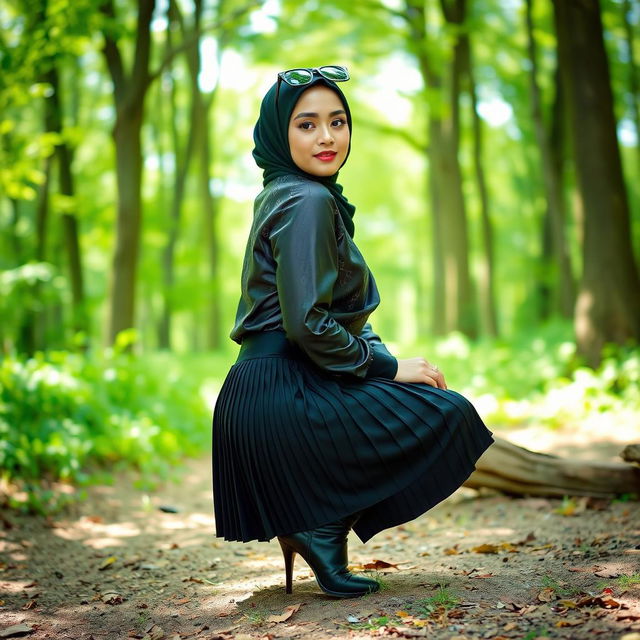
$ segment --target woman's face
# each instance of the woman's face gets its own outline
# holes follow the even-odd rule
[[[298,168],[312,175],[323,177],[331,176],[337,172],[345,160],[349,147],[350,133],[343,104],[335,92],[325,86],[319,85],[306,90],[295,105],[289,124],[288,137],[291,156]]]

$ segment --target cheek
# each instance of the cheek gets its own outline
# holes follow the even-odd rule
[[[340,134],[337,137],[338,142],[339,140],[341,146],[344,150],[345,154],[350,142],[350,132],[346,127],[344,130],[340,130]]]
[[[289,134],[289,145],[291,156],[294,157],[299,154],[303,151],[305,146],[304,141],[304,137],[300,136],[296,129]]]

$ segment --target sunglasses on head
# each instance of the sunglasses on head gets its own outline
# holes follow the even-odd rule
[[[350,78],[347,68],[343,66],[333,65],[328,65],[315,68],[296,68],[283,71],[278,73],[278,81],[276,93],[276,105],[278,100],[280,84],[283,81],[292,86],[300,86],[312,83],[314,72],[327,79],[336,82],[348,81]]]

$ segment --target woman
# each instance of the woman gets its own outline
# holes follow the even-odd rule
[[[228,373],[215,406],[213,418],[213,472],[216,536],[238,541],[279,539],[285,559],[287,593],[291,593],[293,560],[297,552],[309,563],[323,592],[336,597],[354,597],[378,590],[377,581],[347,571],[347,534],[352,527],[363,543],[380,531],[415,518],[452,493],[472,472],[476,461],[493,440],[470,402],[447,388],[443,373],[423,358],[397,359],[387,349],[366,319],[380,302],[374,279],[353,240],[355,207],[349,203],[336,179],[349,154],[352,123],[348,102],[336,82],[349,80],[345,67],[330,66],[282,72],[263,100],[254,133],[254,159],[264,171],[264,188],[257,198],[242,271],[241,294],[231,338],[242,345],[237,360]]]

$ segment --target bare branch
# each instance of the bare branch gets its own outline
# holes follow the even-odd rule
[[[114,87],[116,98],[119,102],[126,90],[126,81],[122,59],[120,51],[115,40],[108,28],[103,28],[104,44],[103,50]],[[115,13],[113,0],[105,0],[100,6],[100,10],[108,19],[111,23],[115,22]]]
[[[132,78],[133,84],[144,83],[145,77],[148,72],[151,41],[150,26],[155,5],[155,0],[139,0],[138,5],[138,11],[136,35],[136,44],[133,65]]]
[[[359,121],[359,125],[363,126],[368,129],[381,134],[399,138],[421,154],[426,154],[428,151],[428,146],[413,136],[408,131],[391,126],[368,120]]]
[[[179,45],[167,51],[162,61],[156,70],[149,75],[148,84],[150,84],[160,76],[178,54],[186,50],[198,42],[200,37],[210,31],[216,31],[220,29],[225,25],[235,20],[254,8],[261,6],[263,0],[254,0],[246,5],[232,12],[228,15],[213,23],[202,27],[198,29],[194,29],[190,36]]]

